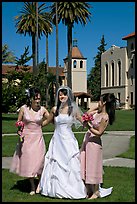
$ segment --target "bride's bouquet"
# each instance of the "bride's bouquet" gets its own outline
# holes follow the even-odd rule
[[[15,125],[18,129],[17,133],[20,137],[20,141],[23,142],[22,132],[23,132],[24,127],[24,123],[21,121],[17,121],[15,124]]]
[[[87,112],[82,115],[83,124],[83,128],[85,128],[87,124],[91,127],[92,127],[92,122],[94,119],[92,114],[88,114]]]

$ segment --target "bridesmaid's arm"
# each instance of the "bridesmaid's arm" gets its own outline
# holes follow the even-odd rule
[[[101,136],[105,130],[108,124],[108,120],[105,120],[103,117],[102,119],[98,128],[99,129],[95,129],[94,126],[90,125],[89,123],[87,124],[90,131],[96,136]]]
[[[48,115],[47,119],[42,122],[42,127],[47,125],[48,124],[53,121],[54,117],[55,109],[55,107],[53,107],[50,112],[49,117]]]
[[[17,121],[22,121],[24,113],[23,107],[21,107],[19,112]]]
[[[47,109],[45,108],[44,107],[44,111],[43,115],[44,119],[47,119],[49,115],[49,113]]]

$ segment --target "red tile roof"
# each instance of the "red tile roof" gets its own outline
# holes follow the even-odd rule
[[[17,67],[16,65],[12,65],[11,63],[11,65],[7,64],[2,64],[2,75],[8,74],[7,73],[7,72],[15,70],[20,72],[21,71],[22,71],[21,67],[22,68],[21,66]],[[30,66],[28,66],[28,69],[30,69],[29,72],[32,72],[32,67]]]
[[[88,58],[84,58],[83,55],[77,46],[73,46],[75,47],[72,47],[72,58],[75,59],[86,59]],[[64,59],[65,61],[68,57],[67,55],[66,58]]]
[[[6,73],[9,71],[13,71],[14,70],[18,71],[22,71],[22,70],[20,65],[17,69],[16,65],[14,65],[2,64],[2,75],[8,74]],[[56,75],[56,67],[49,67],[49,72],[53,74],[54,75]],[[64,72],[64,67],[59,67],[58,72],[59,70],[59,76],[64,76],[63,70]],[[29,72],[32,72],[33,71],[32,66],[28,66],[27,68],[29,68]]]
[[[121,39],[123,40],[127,40],[127,39],[135,36],[135,32],[134,32],[130,34],[129,34],[126,36]]]
[[[92,95],[88,93],[82,92],[75,92],[73,93],[75,97],[79,97],[82,98],[80,97],[88,98],[92,97]]]
[[[73,47],[72,50],[72,58],[84,58],[82,54],[78,48],[79,47]]]

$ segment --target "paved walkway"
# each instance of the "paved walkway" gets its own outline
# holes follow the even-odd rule
[[[115,157],[118,155],[128,150],[129,146],[130,137],[134,135],[135,135],[135,131],[106,131],[104,135],[102,136],[103,150],[103,165],[106,166],[115,166],[124,167],[135,168],[135,160],[131,159]],[[2,168],[5,169],[9,169],[10,167],[12,157],[2,157]],[[4,136],[3,134],[2,136]]]

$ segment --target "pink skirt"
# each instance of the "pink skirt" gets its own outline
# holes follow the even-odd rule
[[[22,144],[19,141],[16,147],[15,153],[14,153],[11,164],[10,171],[11,172],[18,174],[19,176],[26,177],[34,177],[41,174],[43,169],[44,164],[44,160],[46,149],[44,139],[42,135],[42,134],[36,132],[35,134],[31,135],[30,134],[26,132],[25,134],[24,141]]]
[[[103,183],[103,163],[102,148],[101,141],[100,137],[95,136],[91,136],[91,133],[89,132],[87,132],[85,136],[85,138],[80,151],[81,167],[81,172],[82,178],[85,182],[87,184],[98,184]]]

